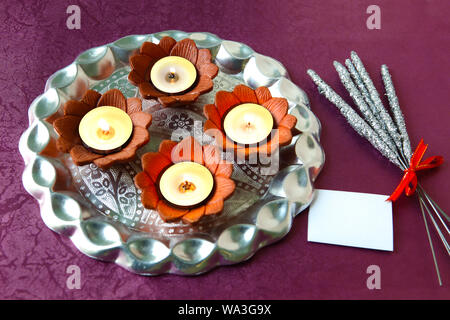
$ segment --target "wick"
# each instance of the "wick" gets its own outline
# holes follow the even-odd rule
[[[194,191],[196,188],[194,184],[188,181],[184,181],[186,182],[182,182],[179,186],[179,191],[183,193],[190,191]]]
[[[251,122],[249,122],[245,125],[245,129],[249,130],[253,128],[253,126]]]
[[[178,75],[176,73],[175,69],[171,68],[168,74],[167,73],[167,77],[169,81],[170,82],[174,82],[178,80]]]

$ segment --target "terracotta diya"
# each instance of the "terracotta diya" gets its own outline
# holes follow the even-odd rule
[[[211,54],[208,49],[198,49],[194,41],[190,39],[184,39],[178,42],[170,37],[167,36],[162,38],[158,44],[150,42],[144,42],[140,48],[139,53],[131,56],[129,61],[132,70],[129,74],[128,79],[130,83],[138,87],[141,95],[145,99],[157,99],[164,107],[171,107],[189,104],[197,100],[200,95],[209,92],[213,89],[213,83],[212,79],[218,74],[218,67],[213,63]]]
[[[142,104],[140,98],[125,98],[119,89],[111,89],[102,95],[94,90],[88,90],[83,96],[81,100],[70,100],[66,102],[63,108],[64,115],[56,119],[53,123],[54,128],[59,136],[56,143],[57,149],[62,152],[70,154],[74,163],[79,166],[93,162],[100,168],[105,169],[117,163],[126,163],[134,158],[137,150],[149,141],[149,133],[147,129],[151,122],[153,116],[142,111]]]
[[[224,91],[220,91],[216,93],[214,104],[209,104],[204,106],[204,114],[207,119],[204,125],[204,129],[205,133],[214,137],[217,145],[225,151],[233,151],[240,155],[247,156],[254,153],[260,153],[271,154],[280,146],[288,145],[292,139],[292,131],[297,121],[296,117],[287,113],[288,109],[288,101],[284,98],[273,97],[267,87],[260,87],[254,90],[245,85],[237,85],[232,92]]]
[[[179,219],[186,223],[195,223],[204,216],[218,214],[223,210],[224,200],[232,194],[235,189],[235,182],[230,179],[233,169],[232,163],[220,160],[219,150],[213,145],[201,146],[193,137],[187,137],[178,143],[170,140],[162,140],[158,152],[148,152],[141,157],[143,170],[134,177],[136,187],[142,190],[141,200],[145,208],[156,210],[164,221],[171,221]]]

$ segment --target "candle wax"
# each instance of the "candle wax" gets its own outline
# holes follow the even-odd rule
[[[133,130],[133,125],[131,119],[126,112],[118,108],[110,106],[101,106],[93,109],[84,116],[80,122],[79,127],[79,134],[84,144],[95,151],[107,153],[108,151],[112,151],[122,147],[129,139]]]
[[[197,72],[195,67],[189,60],[176,56],[168,56],[157,61],[153,66],[150,73],[150,78],[153,85],[160,91],[168,93],[177,93],[185,91],[191,87],[195,83],[197,76]]]
[[[186,161],[188,162],[180,162],[171,166],[164,171],[160,179],[159,184],[160,191],[163,197],[169,202],[178,206],[194,206],[204,201],[211,194],[214,184],[214,179],[209,169],[199,163]]]
[[[237,106],[232,109],[226,114],[223,125],[226,135],[235,142],[242,144],[253,144],[261,142],[269,136],[273,127],[273,117],[269,111],[261,105],[249,103],[245,103]]]

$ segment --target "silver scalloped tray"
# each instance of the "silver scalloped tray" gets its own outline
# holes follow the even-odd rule
[[[90,49],[79,55],[72,64],[58,71],[48,79],[44,93],[36,98],[29,108],[29,127],[21,136],[19,148],[25,163],[23,178],[24,187],[39,203],[42,219],[49,228],[70,238],[79,250],[90,257],[113,262],[135,273],[146,275],[169,273],[188,275],[204,273],[216,266],[237,263],[249,258],[259,249],[282,238],[290,231],[292,218],[309,206],[314,194],[313,183],[324,164],[324,153],[319,141],[321,123],[310,110],[307,94],[289,80],[288,73],[280,62],[257,53],[244,44],[220,39],[211,33],[195,32],[167,31],[148,35],[130,35],[106,45]],[[281,149],[279,170],[271,176],[259,176],[257,167],[246,164],[235,164],[233,176],[237,187],[232,197],[226,201],[223,213],[216,217],[207,217],[194,226],[181,223],[164,223],[156,212],[142,207],[139,192],[133,184],[133,176],[142,169],[138,160],[103,171],[92,164],[80,167],[75,166],[68,155],[51,156],[43,150],[58,137],[47,118],[60,112],[61,107],[68,99],[79,99],[88,87],[103,93],[112,88],[119,88],[127,97],[138,96],[138,90],[127,82],[129,56],[136,52],[144,41],[158,42],[166,34],[178,40],[188,37],[194,40],[199,48],[209,48],[220,71],[214,82],[214,91],[203,96],[192,106],[185,108],[161,108],[153,100],[145,101],[144,110],[153,114],[149,144],[139,150],[138,156],[147,151],[154,151],[162,139],[167,139],[175,132],[201,132],[201,124],[203,120],[202,106],[213,101],[217,90],[231,90],[241,82],[251,87],[268,86],[273,96],[286,98],[289,102],[289,112],[298,118],[296,129],[301,133],[295,135],[290,145]]]

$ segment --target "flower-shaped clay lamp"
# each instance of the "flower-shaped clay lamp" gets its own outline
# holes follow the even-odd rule
[[[157,210],[161,218],[165,221],[173,221],[181,218],[183,222],[193,224],[204,216],[216,214],[223,210],[224,200],[232,194],[235,188],[235,182],[230,179],[233,169],[233,164],[220,160],[218,149],[213,145],[201,146],[193,137],[187,137],[178,143],[170,140],[162,140],[158,152],[149,152],[141,156],[143,171],[137,174],[134,179],[136,186],[142,190],[141,200],[145,208]]]
[[[215,104],[209,104],[204,106],[204,114],[207,119],[204,126],[205,133],[214,137],[217,145],[225,151],[233,151],[240,155],[245,156],[255,153],[262,152],[266,154],[270,154],[275,151],[278,147],[289,144],[292,139],[292,129],[296,125],[297,119],[296,117],[287,113],[288,109],[288,102],[285,98],[272,97],[268,88],[264,87],[260,87],[254,90],[247,86],[243,85],[237,85],[232,92],[220,91],[216,93]],[[271,136],[270,135],[271,129],[276,129]]]
[[[172,38],[166,36],[161,39],[158,45],[151,42],[144,42],[140,48],[139,53],[130,57],[130,65],[132,70],[129,74],[128,79],[130,83],[138,87],[141,95],[145,99],[157,99],[164,107],[171,107],[189,104],[195,101],[200,95],[211,91],[213,87],[213,78],[218,74],[218,67],[213,63],[211,54],[208,49],[198,49],[194,41],[190,39],[185,39],[178,42]]]
[[[149,133],[147,129],[152,119],[151,115],[142,111],[142,104],[140,98],[125,98],[119,89],[111,89],[102,95],[94,90],[88,90],[80,100],[68,100],[63,107],[64,115],[53,122],[54,129],[59,135],[56,145],[59,151],[70,154],[74,163],[79,166],[94,162],[99,168],[106,169],[114,164],[128,162],[135,157],[137,149],[149,142]]]

